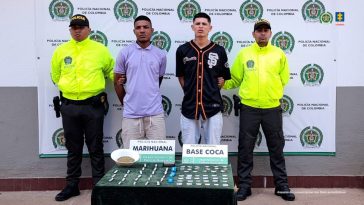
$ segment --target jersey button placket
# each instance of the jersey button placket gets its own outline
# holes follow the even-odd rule
[[[199,101],[201,94],[201,89],[203,89],[199,86],[201,82],[200,82],[202,79],[201,72],[202,74],[202,61],[201,56],[198,60],[198,68],[199,72],[198,81],[197,89],[198,93],[197,92],[198,96],[197,97],[198,105],[201,106],[201,102]],[[202,53],[202,50],[199,50],[200,54]]]

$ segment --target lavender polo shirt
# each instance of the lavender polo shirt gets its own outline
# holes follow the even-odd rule
[[[163,113],[162,99],[159,87],[159,78],[165,74],[166,66],[166,53],[157,47],[150,45],[144,49],[140,47],[136,42],[121,50],[117,57],[114,72],[120,74],[126,74],[127,80],[125,87],[126,93],[124,100],[123,118],[137,118],[157,115]]]

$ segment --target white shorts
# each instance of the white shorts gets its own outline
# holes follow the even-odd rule
[[[203,120],[201,116],[199,120],[191,119],[189,119],[181,115],[180,122],[181,129],[182,135],[182,142],[185,144],[198,144],[200,137],[200,129],[202,128],[204,131],[204,139],[206,144],[220,144],[223,124],[223,119],[221,111],[213,116],[205,120]]]

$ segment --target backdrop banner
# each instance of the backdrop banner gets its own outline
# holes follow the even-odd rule
[[[252,35],[254,22],[261,18],[271,21],[272,33],[271,43],[281,48],[287,55],[290,67],[290,80],[286,88],[281,103],[283,110],[283,121],[285,140],[285,155],[335,155],[336,74],[337,70],[336,61],[335,27],[334,18],[338,18],[334,1],[325,0],[300,0],[296,1],[282,0],[271,1],[267,0],[218,1],[202,0],[155,0],[151,1],[133,0],[106,0],[102,1],[92,0],[44,0],[36,2],[37,15],[36,20],[36,40],[38,77],[39,127],[39,157],[64,157],[67,153],[61,119],[56,117],[53,108],[53,97],[60,94],[57,88],[52,82],[50,76],[50,60],[56,47],[70,39],[68,28],[71,16],[75,14],[85,14],[90,21],[91,33],[90,38],[107,46],[114,57],[125,47],[135,42],[135,36],[133,32],[133,21],[139,15],[145,15],[151,18],[154,30],[151,43],[167,51],[167,69],[161,87],[166,120],[167,140],[176,140],[176,151],[181,152],[182,141],[180,127],[181,104],[183,93],[175,73],[175,54],[177,47],[195,38],[191,27],[193,15],[203,11],[212,17],[212,29],[209,38],[226,49],[231,66],[239,50],[254,43]],[[124,148],[121,136],[122,107],[114,91],[112,82],[107,82],[107,90],[110,108],[104,122],[104,147],[106,155],[117,148]],[[222,90],[222,98],[224,102],[223,118],[224,122],[221,144],[228,145],[229,154],[237,154],[238,144],[239,117],[234,115],[233,96],[238,90]],[[262,130],[258,136],[254,153],[265,156],[268,151]],[[87,154],[86,145],[83,153]],[[201,143],[205,143],[202,136]]]

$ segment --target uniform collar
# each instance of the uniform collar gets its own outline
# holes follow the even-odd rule
[[[88,36],[87,38],[82,41],[79,42],[75,40],[72,38],[71,38],[70,42],[77,45],[84,45],[91,41]]]
[[[271,42],[268,42],[267,46],[263,47],[260,47],[255,41],[253,45],[253,46],[255,50],[259,51],[263,51],[261,52],[266,51],[268,50],[272,47]]]

